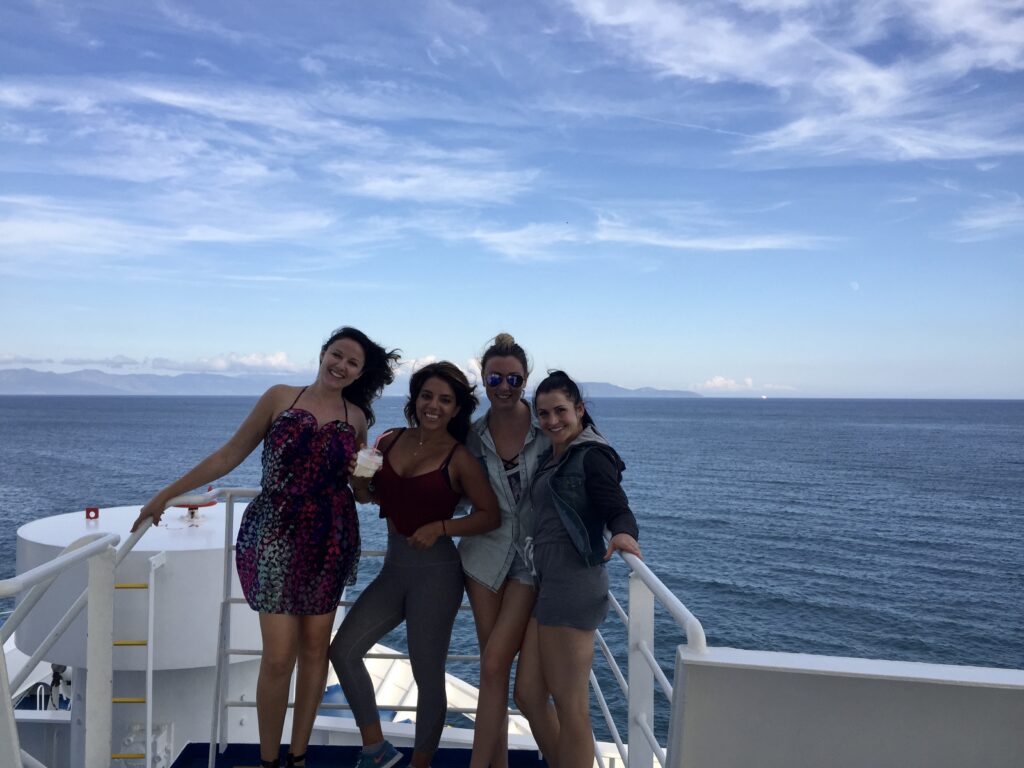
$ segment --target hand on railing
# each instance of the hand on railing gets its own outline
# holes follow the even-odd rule
[[[631,535],[627,533],[618,533],[611,537],[604,559],[606,561],[610,559],[616,551],[619,551],[633,555],[642,560],[643,558],[639,545],[635,538]]]
[[[160,500],[160,493],[148,501],[140,510],[139,515],[132,526],[131,532],[135,532],[142,525],[150,520],[154,526],[158,525],[163,514],[170,506],[193,505],[205,505],[210,502],[216,501],[223,490],[211,488],[207,491],[202,493],[183,494],[166,501]]]
[[[154,525],[158,525],[161,517],[166,509],[167,505],[161,502],[150,501],[142,507],[138,516],[134,522],[130,530],[134,533],[143,526]]]
[[[159,494],[155,496],[140,509],[139,515],[132,526],[131,531],[135,532],[145,523],[152,521],[152,525],[158,525],[161,518],[167,509],[173,506],[206,506],[214,502],[223,501],[230,497],[236,500],[253,498],[261,492],[260,487],[247,488],[233,487],[215,488],[211,487],[206,492],[182,494],[165,501],[159,501]]]

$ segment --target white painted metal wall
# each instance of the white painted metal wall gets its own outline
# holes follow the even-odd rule
[[[1018,768],[1024,765],[1024,671],[710,648],[706,653],[696,654],[680,648],[669,762],[674,768]]]

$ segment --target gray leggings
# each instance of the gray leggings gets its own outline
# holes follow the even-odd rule
[[[463,578],[460,558],[451,538],[440,537],[430,550],[414,550],[401,534],[389,534],[387,552],[382,570],[375,580],[365,588],[347,614],[330,647],[330,658],[358,726],[363,727],[380,721],[373,685],[362,658],[376,642],[405,619],[410,660],[418,691],[414,749],[432,756],[437,749],[446,717],[445,666],[453,625],[463,595]]]

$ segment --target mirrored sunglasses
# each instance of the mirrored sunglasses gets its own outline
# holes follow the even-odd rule
[[[515,388],[521,387],[525,381],[525,377],[519,374],[513,373],[508,374],[503,377],[501,374],[493,373],[485,376],[485,382],[488,387],[493,388],[499,387],[503,379],[507,382],[510,387]]]

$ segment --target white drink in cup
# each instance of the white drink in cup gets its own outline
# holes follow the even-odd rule
[[[372,477],[381,467],[383,463],[383,454],[375,448],[371,447],[364,447],[357,453],[357,461],[353,476],[363,478]]]

